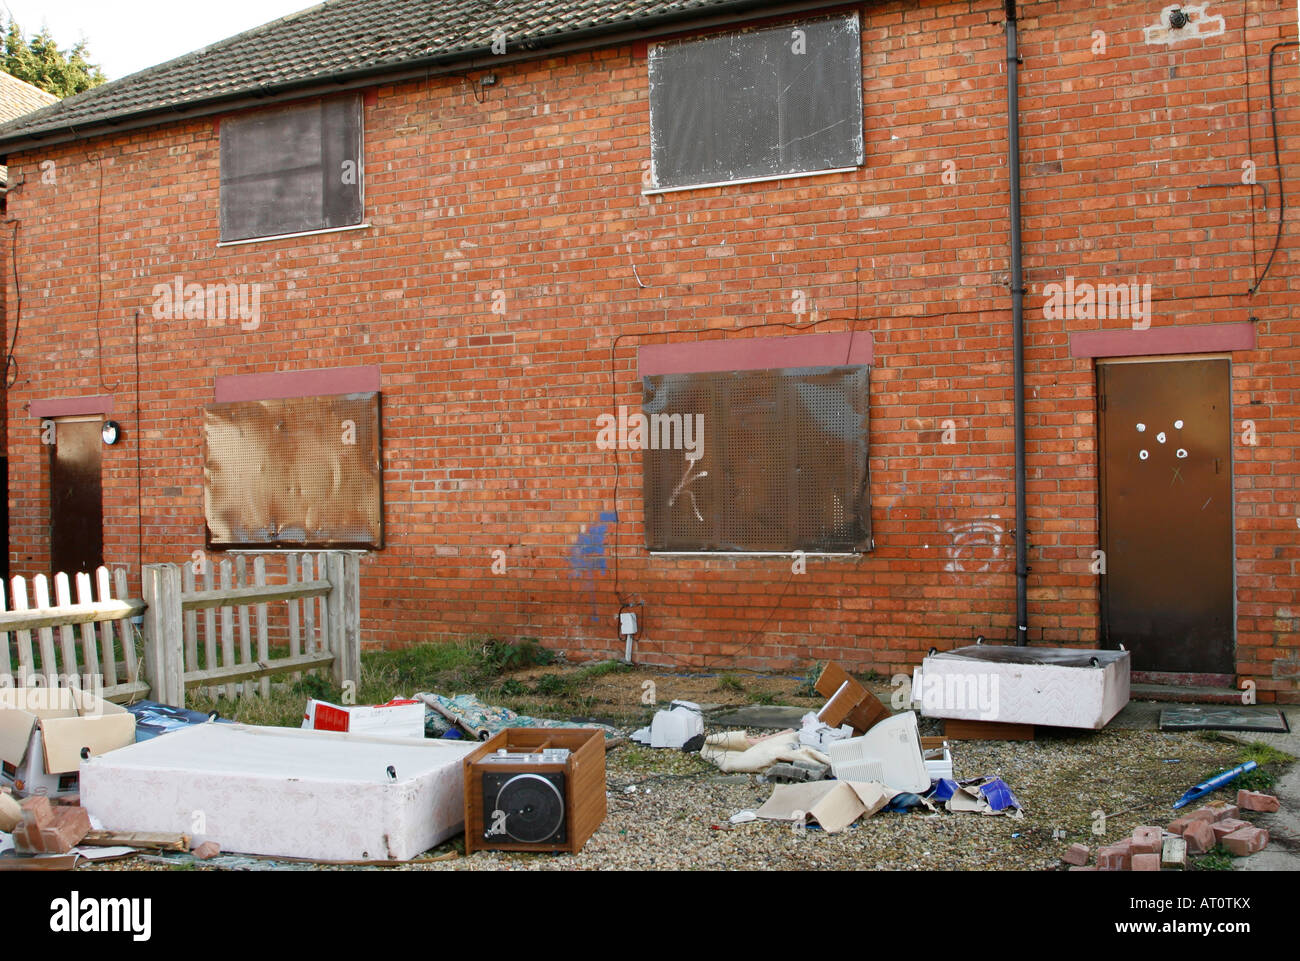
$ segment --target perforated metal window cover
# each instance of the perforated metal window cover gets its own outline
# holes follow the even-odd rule
[[[223,121],[220,130],[220,222],[222,243],[308,234],[362,225],[363,216],[362,100],[358,94],[300,106],[255,112]]]
[[[653,191],[762,180],[856,168],[864,162],[861,38],[857,13],[851,15],[654,45],[649,55],[651,130],[651,187]]]
[[[380,393],[369,393],[214,404],[204,407],[205,479],[205,512],[208,546],[213,549],[258,548],[383,548],[383,532]]]
[[[870,367],[829,367],[660,375],[643,378],[643,413],[651,427],[644,442],[660,449],[643,449],[643,482],[647,547],[653,552],[810,553],[864,553],[871,549],[868,449]],[[693,462],[681,445],[671,446],[673,417],[703,417],[703,442]]]

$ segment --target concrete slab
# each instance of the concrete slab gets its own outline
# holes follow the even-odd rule
[[[1280,811],[1269,814],[1252,813],[1245,815],[1255,826],[1267,829],[1270,835],[1270,843],[1266,849],[1248,857],[1235,859],[1234,865],[1239,871],[1300,871],[1300,809],[1300,764],[1293,764],[1270,792],[1280,799]]]

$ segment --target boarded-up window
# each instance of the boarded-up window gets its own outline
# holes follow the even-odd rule
[[[849,16],[654,46],[649,57],[652,169],[652,186],[661,189],[791,175],[858,166],[864,162],[861,44],[857,14]]]
[[[221,240],[226,242],[358,225],[363,214],[361,97],[351,96],[285,109],[261,111],[221,122]]]
[[[358,394],[215,404],[205,407],[205,513],[210,548],[286,547],[336,547],[379,548],[383,547],[381,452],[379,393]]]
[[[838,367],[659,375],[644,378],[643,415],[648,425],[643,456],[647,545],[653,551],[807,552],[861,552],[871,549],[867,454],[869,367]],[[694,451],[663,441],[690,416],[704,432],[682,430],[681,436],[696,441]]]

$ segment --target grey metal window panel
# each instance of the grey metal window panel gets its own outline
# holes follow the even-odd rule
[[[649,55],[652,171],[653,186],[659,189],[788,175],[858,166],[864,162],[861,41],[857,14],[847,16],[657,45]]]
[[[226,242],[359,225],[363,216],[362,125],[361,99],[359,94],[286,109],[261,111],[221,122],[221,241]]]
[[[702,416],[704,427],[701,456],[692,462],[683,449],[645,449],[642,456],[647,547],[656,551],[805,552],[866,552],[871,542],[868,453],[869,367],[834,367],[664,375],[645,377],[642,412],[647,419]],[[649,438],[665,436],[665,431],[651,429]]]

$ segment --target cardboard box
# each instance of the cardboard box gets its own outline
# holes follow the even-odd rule
[[[307,701],[302,729],[391,737],[425,738],[425,707],[422,701],[407,699],[395,699],[381,705],[365,705],[343,706],[315,699]]]
[[[196,845],[211,840],[226,852],[330,861],[411,859],[462,830],[464,817],[463,761],[479,744],[437,739],[390,738],[235,724],[201,724],[84,761],[81,771],[81,804],[111,832],[167,832],[189,834]]]
[[[0,781],[11,785],[18,796],[43,795],[54,797],[76,794],[78,790],[78,771],[84,749],[93,757],[132,744],[135,738],[135,718],[122,707],[75,688],[0,688]]]

